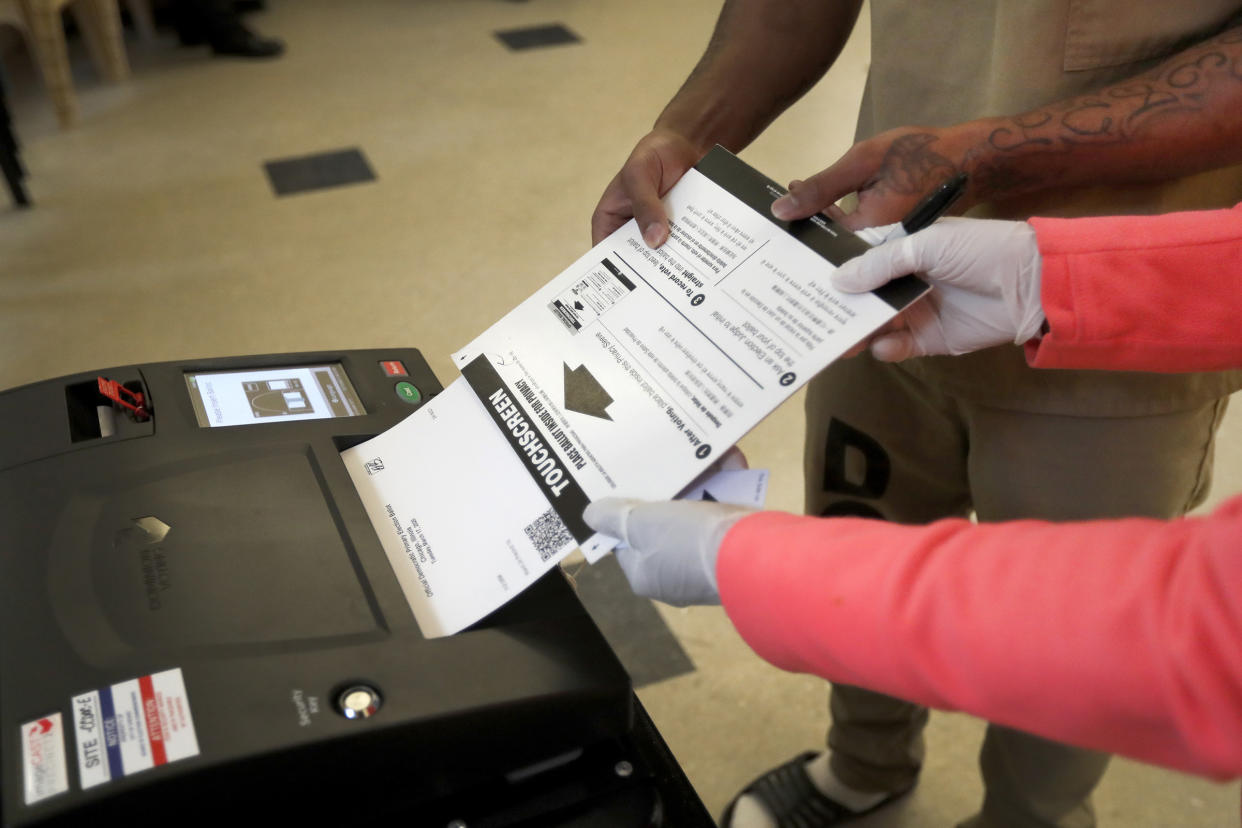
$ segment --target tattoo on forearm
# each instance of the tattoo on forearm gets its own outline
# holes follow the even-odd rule
[[[1011,161],[1012,156],[1002,157],[999,161],[993,153],[986,152],[983,148],[977,147],[967,153],[963,161],[962,167],[971,171],[971,182],[977,192],[985,194],[1000,194],[1020,192],[1037,189],[1043,180],[1043,176],[1029,172]]]
[[[1209,110],[1212,97],[1236,93],[1242,78],[1242,29],[1233,29],[1181,54],[1146,73],[1090,94],[1019,115],[989,134],[983,153],[992,160],[976,173],[976,183],[989,192],[1002,192],[1002,183],[1023,188],[1034,180],[1018,180],[1007,157],[1034,152],[1053,154],[1067,153],[1084,145],[1114,145],[1137,143],[1173,119],[1192,119],[1197,116],[1215,117]]]
[[[1124,142],[1136,140],[1158,123],[1173,115],[1191,115],[1206,111],[1210,96],[1230,91],[1221,88],[1242,81],[1242,30],[1231,31],[1160,66],[1146,74],[1108,87],[1093,95],[1081,96],[1044,111],[1060,125],[1062,131],[1048,136],[1055,143],[1071,143],[1083,137],[1097,137],[1107,142]]]
[[[933,148],[936,136],[925,133],[904,135],[894,141],[887,150],[881,169],[881,176],[885,184],[885,188],[894,192],[909,195],[923,193],[927,188],[927,182],[951,177],[956,171],[956,167],[950,159],[936,152]]]
[[[980,146],[970,150],[957,162],[936,151],[936,133],[905,134],[889,147],[880,177],[884,189],[905,193],[919,193],[960,169],[970,170],[973,187],[979,194],[996,195],[1040,188],[1042,182],[1056,178],[1073,165],[1068,153],[1086,146],[1136,145],[1173,121],[1194,129],[1194,118],[1212,119],[1219,129],[1227,125],[1213,103],[1242,92],[1242,26],[1226,32],[1184,52],[1149,71],[1100,90],[1012,117],[990,132]],[[1029,172],[1032,153],[1041,155],[1038,174]]]

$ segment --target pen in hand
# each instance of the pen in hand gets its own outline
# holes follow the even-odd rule
[[[902,220],[899,227],[895,229],[886,237],[886,241],[912,234],[926,227],[945,214],[952,205],[964,194],[968,178],[966,173],[962,172],[954,175],[934,190],[918,203]]]

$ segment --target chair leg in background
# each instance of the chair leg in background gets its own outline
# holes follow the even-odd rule
[[[77,120],[77,104],[70,72],[64,28],[58,10],[53,4],[19,0],[23,12],[31,33],[33,51],[54,106],[61,127],[71,127]]]
[[[125,0],[125,5],[129,12],[140,41],[146,44],[151,44],[157,39],[153,15],[151,9],[150,0]]]
[[[110,82],[120,82],[129,77],[129,65],[124,46],[120,15],[116,0],[77,0],[72,7],[97,70],[104,79]]]

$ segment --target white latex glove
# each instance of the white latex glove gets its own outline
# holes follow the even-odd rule
[[[605,498],[591,503],[584,512],[584,519],[595,531],[623,540],[629,548],[616,550],[615,556],[636,594],[677,606],[720,603],[715,570],[719,547],[729,527],[755,510],[735,505],[700,501],[646,501],[616,498]]]
[[[1037,335],[1045,319],[1040,300],[1041,260],[1033,228],[1025,222],[955,218],[945,218],[914,234],[883,243],[841,266],[832,276],[834,287],[846,293],[858,293],[876,289],[893,278],[912,273],[924,274],[933,286],[931,294],[908,308],[896,322],[897,328],[878,335],[870,344],[871,353],[879,360],[894,361],[922,355],[962,354],[1006,343],[1022,344]]]

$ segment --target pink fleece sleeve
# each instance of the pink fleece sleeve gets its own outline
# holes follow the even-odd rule
[[[1207,517],[1169,522],[1142,519],[1057,525],[1033,521],[978,526],[956,519],[918,527],[857,518],[821,519],[769,512],[745,518],[729,531],[720,550],[717,573],[724,606],[741,635],[761,656],[780,668],[867,687],[936,708],[961,710],[1043,736],[1221,778],[1242,773],[1242,575],[1242,497]]]
[[[1043,261],[1041,297],[1051,333],[1027,344],[1028,362],[1038,368],[1073,368],[1181,372],[1242,367],[1242,207],[1227,210],[1187,212],[1164,215],[1068,219],[1032,219]]]

